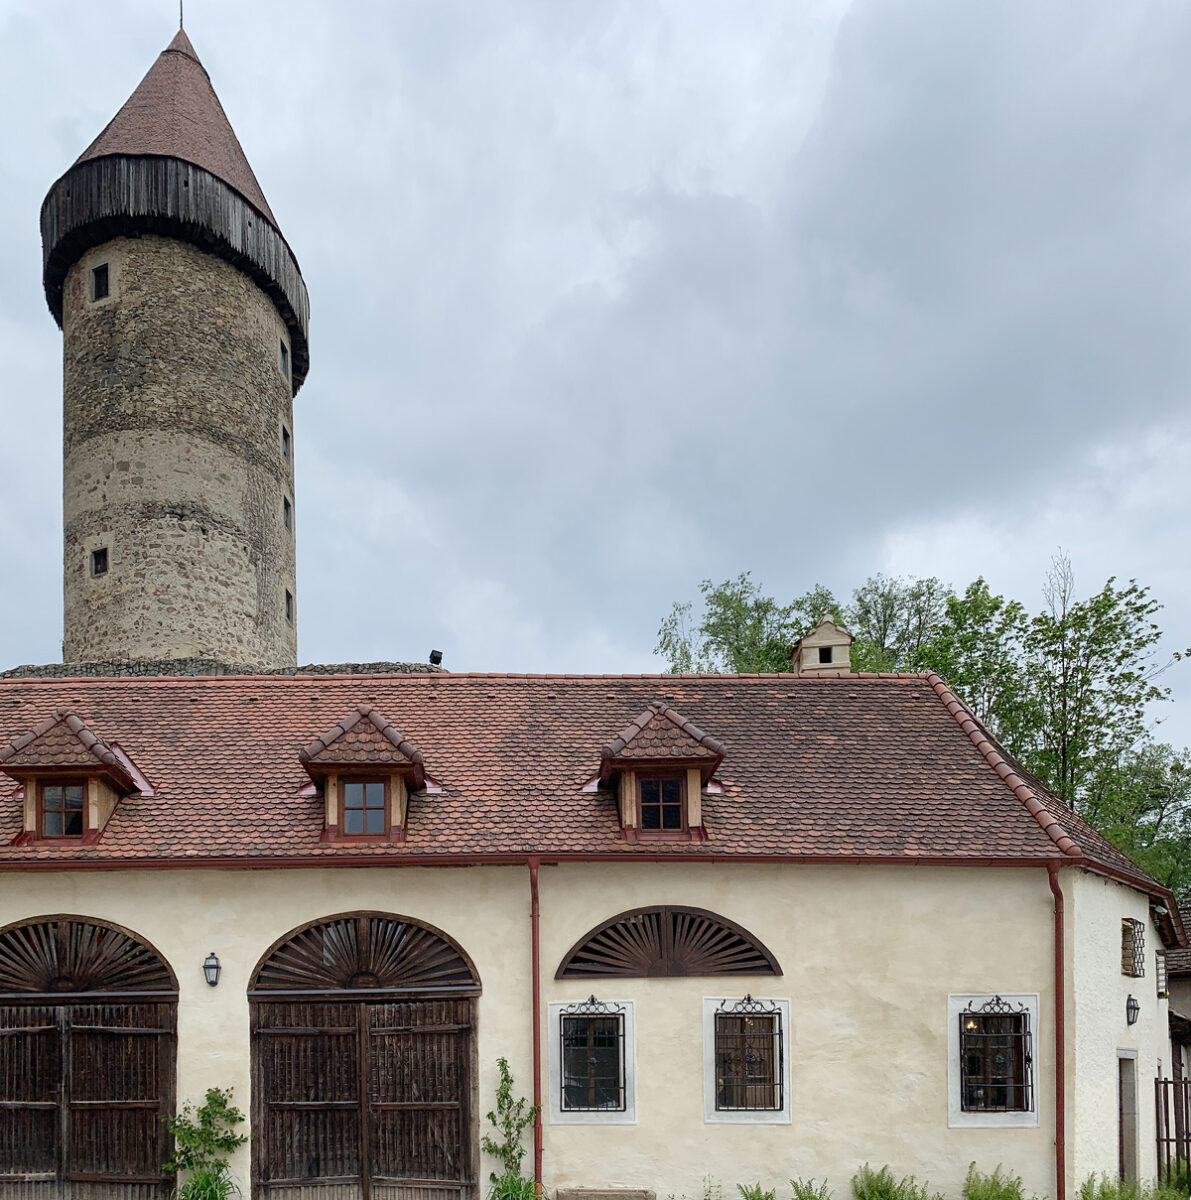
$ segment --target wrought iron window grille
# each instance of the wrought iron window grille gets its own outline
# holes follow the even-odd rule
[[[747,993],[742,999],[723,1001],[714,1014],[716,1088],[715,1105],[717,1111],[781,1111],[784,1107],[784,1032],[781,1007],[775,1003],[758,999]]]
[[[1122,941],[1121,964],[1122,974],[1139,978],[1145,976],[1145,927],[1142,921],[1132,918],[1122,919]]]
[[[565,1006],[560,1011],[561,1070],[560,1075],[560,1110],[566,1112],[626,1112],[625,1007],[620,1004],[601,1002],[593,993],[587,1000]]]
[[[978,1007],[973,1000],[959,1015],[959,1034],[961,1077],[961,1106],[964,1112],[1033,1112],[1034,1107],[1032,1035],[1029,1010],[1024,1003],[1015,1007],[997,995]]]

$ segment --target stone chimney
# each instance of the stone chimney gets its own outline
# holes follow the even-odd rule
[[[832,613],[825,613],[816,626],[795,643],[790,652],[790,670],[803,674],[850,673],[850,648],[855,637],[835,622]]]

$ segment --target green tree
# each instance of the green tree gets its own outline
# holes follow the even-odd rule
[[[1085,814],[1091,822],[1153,876],[1161,880],[1178,895],[1191,895],[1191,750],[1178,750],[1168,744],[1148,743],[1122,756],[1120,760],[1103,768],[1087,791]]]
[[[764,593],[747,572],[717,585],[706,579],[700,584],[702,610],[697,620],[690,603],[675,603],[659,629],[656,650],[672,672],[781,672],[789,669],[789,652],[794,642],[812,627],[826,611],[839,611],[834,598],[821,584],[784,606]]]
[[[1164,667],[1156,662],[1154,648],[1162,633],[1153,618],[1161,606],[1134,579],[1121,589],[1111,577],[1099,592],[1085,600],[1076,599],[1071,561],[1063,554],[1055,557],[1044,588],[1045,608],[1031,620],[1023,640],[1029,686],[1028,702],[1036,716],[1036,725],[1015,750],[1033,773],[1042,779],[1071,807],[1080,807],[1085,790],[1097,774],[1142,743],[1147,735],[1147,706],[1168,697],[1169,691],[1153,681]]]
[[[1040,719],[1030,697],[1023,647],[1030,621],[1022,604],[993,594],[982,577],[967,586],[963,595],[947,597],[943,616],[932,633],[910,656],[909,666],[913,669],[934,671],[950,685],[980,719],[1007,747],[1022,748],[1032,737]]]
[[[853,670],[894,671],[906,669],[913,657],[930,638],[944,617],[949,591],[937,578],[914,579],[892,578],[877,573],[866,580],[853,594],[852,604],[841,615],[856,639],[852,652]]]

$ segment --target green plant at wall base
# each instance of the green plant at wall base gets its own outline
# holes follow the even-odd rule
[[[751,1185],[738,1184],[737,1188],[742,1200],[776,1200],[776,1189],[763,1189],[759,1181]]]
[[[853,1177],[852,1186],[856,1200],[945,1200],[940,1193],[931,1193],[927,1184],[919,1185],[914,1175],[897,1179],[887,1165],[874,1172],[867,1162]]]
[[[499,1138],[485,1134],[482,1139],[482,1148],[486,1153],[499,1160],[503,1167],[502,1172],[490,1172],[490,1180],[495,1186],[505,1181],[521,1179],[521,1164],[526,1151],[521,1142],[523,1131],[532,1124],[538,1112],[538,1106],[530,1105],[526,1098],[513,1098],[513,1079],[507,1059],[502,1057],[497,1061],[501,1079],[497,1089],[495,1111],[488,1112],[487,1119],[494,1129]]]
[[[789,1181],[792,1192],[792,1200],[832,1200],[832,1194],[826,1179],[816,1183],[813,1179],[794,1178]]]
[[[532,1179],[525,1179],[517,1175],[507,1175],[495,1180],[488,1194],[488,1200],[538,1200],[538,1184]]]
[[[1169,1180],[1152,1187],[1134,1182],[1121,1181],[1117,1178],[1106,1175],[1088,1177],[1080,1187],[1079,1192],[1080,1200],[1186,1200],[1191,1189],[1191,1180],[1184,1165],[1181,1171],[1176,1167]]]
[[[974,1161],[969,1167],[963,1190],[964,1200],[1027,1200],[1023,1180],[1019,1177],[1004,1173],[1000,1163],[991,1174],[979,1172]]]
[[[181,1113],[167,1123],[175,1142],[173,1157],[164,1167],[171,1173],[188,1172],[188,1178],[178,1186],[173,1194],[176,1200],[223,1200],[239,1191],[229,1174],[227,1156],[247,1142],[248,1138],[234,1129],[244,1121],[243,1113],[232,1104],[232,1090],[212,1088],[206,1092],[204,1103],[197,1110],[187,1101]]]

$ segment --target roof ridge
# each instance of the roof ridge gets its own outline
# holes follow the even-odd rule
[[[495,672],[407,671],[325,674],[314,672],[303,673],[300,669],[293,673],[261,673],[194,675],[139,675],[10,676],[0,673],[0,684],[69,685],[88,683],[143,685],[147,683],[162,683],[185,686],[216,683],[221,684],[251,682],[268,685],[308,681],[325,682],[351,680],[365,688],[370,682],[396,679],[425,681],[462,680],[500,681],[505,680],[600,682],[620,680],[662,682],[690,680],[735,682],[775,680],[810,685],[850,682],[860,680],[911,683],[929,682],[931,672],[893,673],[873,672],[807,673],[783,672],[761,673],[655,673]]]
[[[980,722],[951,688],[935,672],[929,671],[924,676],[958,725],[969,737],[976,749],[1035,820],[1041,829],[1061,852],[1067,857],[1083,857],[1083,850],[1045,806],[1029,783],[1017,772]]]

